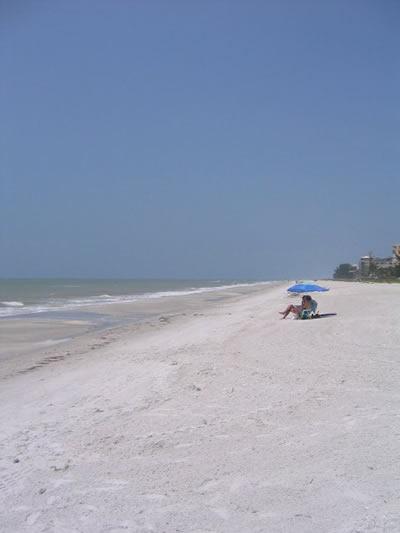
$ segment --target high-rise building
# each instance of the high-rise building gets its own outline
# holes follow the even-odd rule
[[[399,263],[400,263],[400,244],[396,244],[394,245],[393,246],[393,256],[394,262]]]

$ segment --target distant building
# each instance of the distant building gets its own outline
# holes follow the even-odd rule
[[[394,265],[394,261],[393,257],[389,257],[385,258],[373,258],[373,262],[374,266],[378,269],[389,269],[393,267]]]
[[[365,256],[361,257],[359,264],[359,268],[360,276],[363,277],[369,277],[370,274],[372,269],[372,263],[373,259],[371,255],[367,255],[369,256]]]
[[[392,250],[393,248],[393,259],[395,264],[400,263],[400,244],[394,244]]]
[[[351,264],[351,269],[349,271],[353,279],[357,279],[359,274],[359,266],[357,264],[353,264],[352,266]]]
[[[352,265],[346,264],[348,271],[346,278],[361,279],[366,278],[387,279],[393,276],[398,276],[398,274],[394,274],[400,265],[400,244],[394,244],[392,247],[392,256],[383,258],[374,257],[372,252],[370,252],[366,255],[360,258],[358,265]]]
[[[398,264],[400,264],[400,243],[392,246],[393,255],[389,257],[384,258],[374,257],[371,251],[367,256],[361,257],[359,264],[359,273],[361,278],[370,277],[380,277],[379,272],[382,274],[386,272],[390,274],[390,270]]]

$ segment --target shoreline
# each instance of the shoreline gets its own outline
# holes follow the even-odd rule
[[[331,282],[331,291],[316,296],[322,313],[337,312],[337,316],[322,320],[301,321],[279,320],[278,310],[289,301],[283,286],[230,298],[152,325],[116,331],[97,348],[76,339],[77,354],[3,380],[0,392],[0,412],[2,489],[4,533],[50,531],[88,533],[126,531],[134,533],[216,532],[221,533],[308,532],[399,531],[400,525],[398,498],[398,436],[400,432],[400,359],[400,286]],[[53,347],[53,358],[60,348]]]
[[[134,304],[151,299],[159,300],[172,297],[193,296],[199,294],[206,294],[233,289],[245,289],[255,286],[268,285],[278,280],[262,281],[257,281],[203,280],[152,280],[134,279],[130,280],[70,279],[53,279],[18,279],[12,280],[0,279],[0,319],[26,318],[46,315],[51,316],[67,314],[81,313],[94,307],[100,307],[106,309],[108,305]]]
[[[123,334],[127,334],[154,328],[161,322],[165,323],[191,312],[199,312],[210,306],[223,304],[264,290],[268,291],[277,286],[285,285],[285,281],[273,281],[256,283],[247,285],[239,284],[209,291],[203,291],[190,294],[180,294],[157,298],[144,298],[133,301],[123,301],[115,303],[102,303],[88,304],[72,311],[57,311],[0,318],[0,334],[2,341],[0,348],[0,380],[33,367],[37,368],[50,357],[72,356],[74,352],[81,352],[84,346],[90,349],[104,345],[104,341]]]

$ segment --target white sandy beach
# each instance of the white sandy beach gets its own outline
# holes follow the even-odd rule
[[[169,317],[145,327],[127,327],[94,333],[50,348],[34,364],[16,363],[13,373],[9,363],[0,383],[0,504],[3,509],[0,530],[5,533],[32,532],[79,533],[133,532],[137,533],[350,532],[400,532],[400,285],[328,282],[332,291],[317,296],[321,313],[338,313],[332,317],[309,321],[281,320],[277,312],[293,300],[286,295],[283,286],[270,287],[226,301],[209,303],[203,310]]]

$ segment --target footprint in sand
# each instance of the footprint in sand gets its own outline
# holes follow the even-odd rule
[[[35,512],[28,515],[25,520],[28,525],[30,526],[34,525],[39,517],[40,517],[41,513],[40,511],[36,512]]]
[[[12,472],[10,472],[2,476],[0,480],[0,491],[6,493],[13,491],[20,485],[24,484],[26,478],[32,473],[32,469],[30,465],[25,464],[18,459],[18,463],[14,460],[15,467]]]
[[[217,487],[221,482],[220,480],[210,479],[205,479],[196,490],[196,492],[203,494]]]

